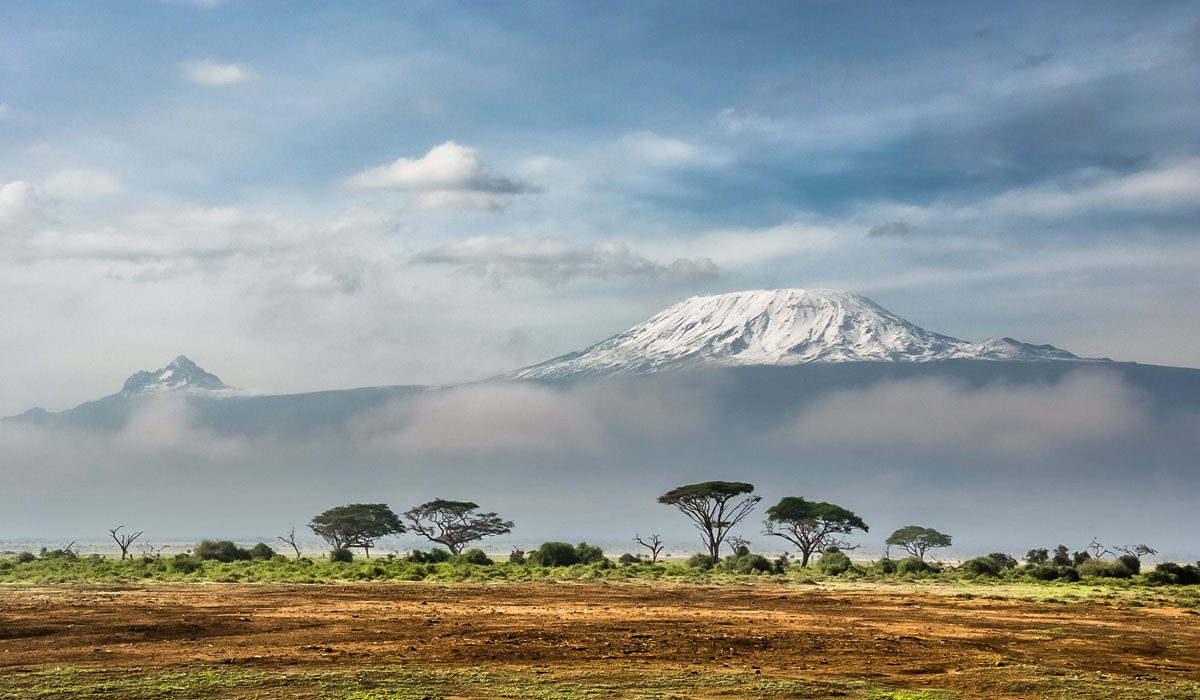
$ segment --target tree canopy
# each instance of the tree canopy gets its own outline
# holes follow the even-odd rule
[[[313,532],[324,539],[334,549],[342,549],[350,547],[362,547],[369,558],[369,550],[379,538],[393,534],[403,533],[406,529],[394,512],[386,504],[350,504],[330,509],[314,517],[309,524]]]
[[[473,502],[436,499],[406,511],[404,515],[412,531],[436,543],[444,545],[455,555],[459,554],[465,546],[484,537],[510,533],[514,525],[513,521],[504,521],[495,512],[477,513],[479,506]]]
[[[911,555],[923,560],[928,549],[947,547],[951,545],[951,536],[926,527],[910,525],[898,529],[885,541],[887,545],[899,546]]]
[[[866,532],[870,529],[858,515],[838,505],[825,502],[809,501],[801,497],[786,497],[767,511],[764,534],[781,537],[795,545],[802,555],[801,566],[807,566],[811,555],[831,547],[844,547],[849,544],[838,535],[848,534],[857,529]]]
[[[677,487],[657,499],[659,503],[674,506],[687,516],[701,532],[704,544],[714,561],[718,559],[721,545],[731,528],[748,515],[761,500],[761,496],[753,495],[754,485],[742,482],[711,481]]]

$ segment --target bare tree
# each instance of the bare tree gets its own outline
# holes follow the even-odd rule
[[[1092,541],[1088,546],[1088,549],[1092,551],[1092,556],[1097,559],[1101,559],[1106,554],[1111,556],[1115,555],[1112,551],[1106,548],[1094,537]]]
[[[652,564],[656,563],[658,557],[663,549],[663,545],[659,534],[652,534],[646,539],[641,538],[639,534],[635,534],[633,541],[650,550],[652,559]]]
[[[1116,549],[1126,555],[1135,557],[1140,560],[1142,556],[1155,555],[1159,552],[1145,544],[1135,544],[1137,545],[1118,546]]]
[[[119,547],[121,552],[121,562],[127,558],[130,545],[139,537],[143,534],[143,530],[135,533],[118,535],[118,531],[124,527],[123,525],[109,530],[110,534]]]
[[[77,545],[76,541],[71,541],[69,544],[62,548],[62,552],[67,555],[74,557],[78,557],[78,552],[74,551],[74,549]]]
[[[164,545],[157,547],[151,544],[147,543],[144,546],[143,555],[156,560],[160,559],[162,551],[170,547],[168,545]]]
[[[293,547],[297,559],[301,558],[301,554],[296,541],[295,532],[295,528],[292,527],[286,537],[281,536],[276,538],[280,540],[280,541]]]
[[[741,549],[745,547],[748,551],[748,546],[750,542],[748,539],[740,536],[729,536],[728,541],[729,545],[735,554]]]

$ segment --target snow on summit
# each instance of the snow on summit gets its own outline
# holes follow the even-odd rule
[[[125,398],[132,398],[169,391],[186,390],[221,391],[232,389],[215,376],[201,368],[185,356],[181,355],[166,366],[154,372],[138,371],[127,379],[119,395]]]
[[[512,373],[509,377],[521,379],[643,373],[705,365],[790,365],[817,362],[917,362],[950,359],[1010,360],[1079,360],[1075,355],[1048,345],[1032,345],[1006,338],[974,343],[927,331],[887,311],[866,297],[834,290],[779,289],[747,291],[688,298],[624,332],[581,351],[566,355]]]

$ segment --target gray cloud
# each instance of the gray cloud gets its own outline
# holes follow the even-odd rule
[[[1047,52],[1048,53],[1036,53],[1024,55],[1021,61],[1014,65],[1014,69],[1023,70],[1034,68],[1053,60],[1055,54]]]
[[[928,379],[885,382],[863,389],[835,393],[808,407],[782,435],[801,444],[848,445],[901,448],[932,452],[987,452],[1043,458],[1048,454],[1063,452],[1089,452],[1151,437],[1153,422],[1147,397],[1124,382],[1118,375],[1101,370],[1080,370],[1052,384],[997,385],[976,389],[952,380]]]
[[[913,225],[905,221],[897,220],[874,225],[868,230],[868,238],[893,237],[902,237],[912,233],[914,229]]]
[[[517,238],[502,236],[480,236],[458,243],[440,246],[414,256],[413,262],[430,265],[450,265],[492,276],[497,279],[523,277],[533,278],[546,284],[555,285],[581,278],[613,279],[620,278],[669,279],[679,281],[694,281],[714,278],[720,273],[717,265],[709,258],[686,259],[680,258],[666,265],[654,262],[634,252],[622,244],[577,244],[554,238]]]

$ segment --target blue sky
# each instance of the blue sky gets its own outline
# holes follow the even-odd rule
[[[1200,366],[1200,118],[1200,9],[1191,2],[1095,3],[582,3],[50,2],[6,4],[0,24],[0,332],[1,414],[40,404],[59,409],[115,390],[125,375],[185,353],[233,385],[270,391],[465,380],[502,371],[593,343],[688,295],[761,287],[830,287],[859,292],[926,328],[970,339],[1004,335],[1137,362]]]

